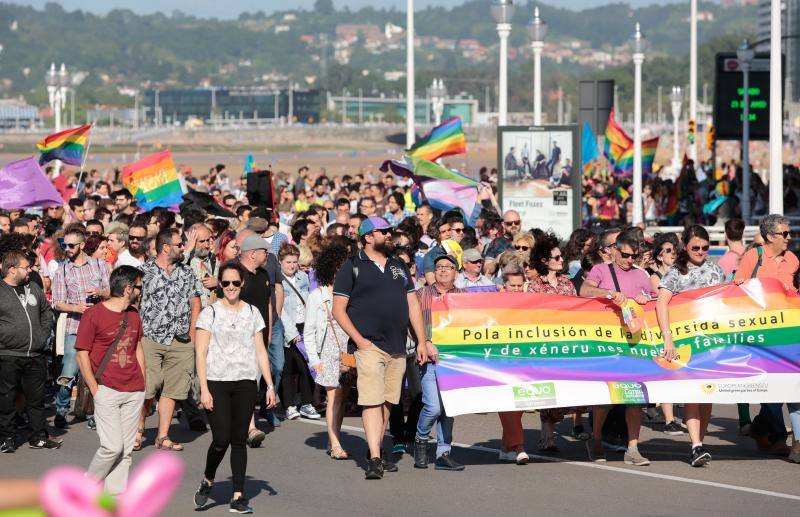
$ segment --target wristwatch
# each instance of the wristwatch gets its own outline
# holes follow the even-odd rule
[[[267,387],[267,391],[274,391],[275,389],[274,385],[268,385]]]

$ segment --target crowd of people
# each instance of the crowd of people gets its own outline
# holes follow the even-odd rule
[[[473,226],[458,209],[441,213],[426,203],[411,205],[407,182],[388,173],[376,178],[370,172],[334,177],[301,168],[296,176],[277,175],[275,207],[249,206],[245,183],[219,165],[200,177],[186,176],[189,188],[211,195],[216,209],[138,211],[134,197],[114,179],[90,173],[81,193],[64,207],[0,212],[0,452],[14,453],[23,430],[32,449],[52,449],[64,446],[47,428],[71,428],[85,420],[101,443],[88,469],[113,495],[124,491],[132,453],[149,445],[144,439],[148,416],[157,412],[155,448],[182,452],[185,446],[169,438],[177,414],[194,430],[213,434],[195,498],[197,508],[206,506],[220,464],[229,448],[232,482],[231,512],[252,512],[244,495],[248,447],[257,448],[266,438],[262,426],[278,427],[299,418],[327,420],[328,456],[339,461],[352,457],[339,436],[344,415],[360,407],[368,451],[365,478],[378,479],[397,469],[393,454],[411,454],[417,469],[430,465],[428,444],[435,426],[436,446],[432,463],[436,470],[463,471],[452,449],[456,420],[445,413],[436,379],[439,352],[432,340],[432,302],[450,292],[547,293],[609,299],[621,307],[629,298],[641,304],[655,301],[666,361],[675,359],[668,309],[672,296],[688,290],[757,278],[777,278],[788,291],[798,291],[798,259],[789,249],[789,220],[776,214],[762,217],[758,238],[745,246],[743,221],[731,216],[724,222],[728,252],[717,262],[709,258],[710,236],[702,226],[689,223],[681,235],[661,233],[649,239],[641,227],[615,226],[618,214],[603,225],[576,229],[566,242],[540,228],[525,229],[517,211],[498,212],[488,199]],[[661,420],[668,435],[689,434],[688,462],[697,468],[712,460],[703,442],[711,414],[710,404],[684,404],[682,425],[670,403],[659,408],[630,405],[542,409],[539,451],[558,455],[556,424],[570,417],[574,437],[585,443],[590,461],[605,461],[608,448],[624,452],[624,462],[638,467],[650,464],[638,448],[642,419]],[[781,404],[763,404],[754,420],[747,405],[740,406],[740,432],[753,437],[759,449],[800,464],[800,404],[789,404],[794,440],[788,445]],[[502,446],[498,461],[527,464],[521,411],[499,413]],[[392,437],[392,450],[382,449],[386,429]]]

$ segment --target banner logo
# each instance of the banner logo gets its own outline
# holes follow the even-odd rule
[[[609,391],[612,404],[648,404],[647,388],[643,383],[635,382],[608,382],[607,384]]]
[[[544,382],[542,383],[535,383],[517,386],[512,386],[515,408],[532,408],[546,406],[551,406],[556,404],[556,392],[554,382]]]

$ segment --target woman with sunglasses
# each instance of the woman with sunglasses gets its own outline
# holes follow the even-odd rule
[[[710,245],[709,233],[701,225],[693,225],[686,228],[681,236],[685,247],[681,250],[673,267],[669,269],[660,281],[656,309],[659,326],[664,337],[664,346],[663,357],[667,362],[681,361],[674,343],[669,318],[669,303],[674,295],[685,291],[719,285],[725,282],[725,274],[719,266],[707,258]],[[711,403],[686,403],[684,407],[684,416],[691,441],[691,448],[690,464],[694,467],[699,467],[711,462],[711,455],[703,446],[703,442],[711,415]]]
[[[512,240],[512,249],[521,260],[524,263],[530,255],[530,251],[534,246],[534,238],[530,233],[520,232],[515,234]]]
[[[530,281],[527,291],[535,293],[557,294],[571,296],[577,296],[574,286],[564,273],[564,256],[559,246],[559,239],[552,233],[538,237],[530,256],[530,264],[538,273],[534,279]],[[540,414],[542,425],[542,438],[539,444],[539,450],[543,452],[558,452],[555,442],[555,425],[562,420],[566,414],[574,414],[573,434],[576,438],[585,441],[591,437],[583,428],[581,417],[582,413],[587,412],[586,408],[565,407],[541,410]]]
[[[259,310],[239,299],[245,275],[243,267],[236,263],[226,263],[220,269],[218,277],[223,294],[222,298],[202,310],[196,324],[196,368],[201,390],[201,405],[206,410],[212,434],[212,441],[208,450],[204,476],[194,498],[196,509],[204,508],[214,484],[215,473],[230,445],[233,494],[230,504],[230,511],[236,513],[253,513],[243,495],[247,458],[246,444],[250,419],[254,411],[258,394],[257,382],[259,374],[268,380],[272,379],[268,357],[262,335],[265,324]],[[266,406],[275,407],[275,386],[267,385]]]
[[[645,269],[650,276],[650,280],[654,290],[657,290],[664,275],[674,264],[676,259],[679,248],[678,236],[674,233],[656,233],[653,238],[650,266]]]

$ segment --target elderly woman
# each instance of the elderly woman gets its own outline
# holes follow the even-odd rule
[[[664,346],[663,357],[669,362],[682,360],[675,346],[670,326],[669,303],[674,295],[685,291],[719,285],[725,282],[726,277],[722,269],[714,262],[708,260],[708,252],[710,245],[709,233],[700,225],[692,225],[685,229],[681,238],[685,247],[679,254],[675,263],[662,278],[659,287],[656,311],[659,326],[664,337]],[[711,461],[711,455],[703,446],[703,442],[711,415],[711,403],[686,403],[684,416],[691,441],[691,449],[690,464],[694,467],[701,467]]]
[[[529,233],[521,232],[514,235],[512,241],[512,248],[515,254],[520,258],[523,264],[527,260],[534,245],[534,237]]]
[[[528,292],[537,293],[557,294],[571,296],[577,296],[574,286],[564,273],[564,256],[559,246],[559,239],[554,234],[545,234],[537,239],[530,256],[530,264],[537,271],[537,275],[528,285]],[[573,435],[582,440],[588,440],[589,436],[585,431],[581,423],[581,414],[587,411],[586,408],[568,408],[541,409],[540,414],[542,425],[542,438],[539,444],[540,451],[547,452],[558,452],[555,442],[555,425],[562,420],[566,414],[574,414]]]
[[[347,244],[336,238],[323,247],[315,262],[315,269],[319,286],[309,294],[306,311],[306,320],[303,332],[303,338],[308,357],[309,364],[316,373],[316,383],[325,389],[327,394],[326,420],[329,444],[327,452],[332,459],[342,460],[350,457],[341,445],[340,434],[344,415],[344,402],[347,398],[350,386],[340,384],[341,369],[340,354],[347,352],[348,336],[332,316],[332,291],[334,278],[336,273],[349,254]]]

